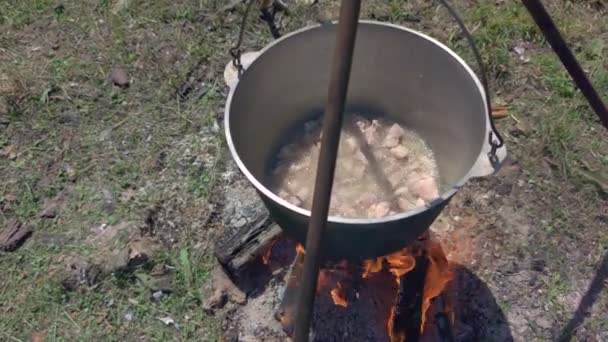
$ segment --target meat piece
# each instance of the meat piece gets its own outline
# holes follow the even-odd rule
[[[438,197],[439,195],[435,180],[431,177],[424,177],[413,183],[412,188],[413,192],[421,198],[426,201],[430,201]]]
[[[383,145],[383,147],[389,148],[393,148],[399,145],[399,139],[397,138],[392,137],[388,137],[384,140]]]
[[[356,151],[359,147],[355,137],[348,135],[345,139],[345,144],[350,150],[351,151]]]
[[[365,207],[370,207],[374,205],[377,201],[378,200],[377,196],[371,193],[363,193],[356,202],[357,205]]]
[[[302,200],[306,200],[309,198],[310,194],[310,189],[306,187],[302,187],[295,191],[296,198],[297,197]]]
[[[420,207],[425,206],[426,203],[425,202],[422,198],[418,198],[416,201],[416,207]]]
[[[405,211],[410,210],[413,208],[414,208],[414,204],[408,200],[404,198],[399,198],[398,201],[398,206]]]
[[[398,188],[395,192],[396,195],[400,195],[401,196],[405,195],[409,193],[409,188],[405,186]]]
[[[388,177],[389,182],[393,188],[397,187],[404,179],[405,178],[403,173],[399,171],[398,171],[391,174]]]
[[[354,155],[356,160],[360,161],[363,165],[367,165],[369,164],[369,160],[367,158],[363,153],[361,150],[357,150]]]
[[[380,218],[386,216],[390,211],[390,204],[387,202],[381,202],[371,206],[368,210],[368,217],[373,218]]]
[[[398,145],[390,150],[392,155],[396,157],[398,159],[403,159],[409,155],[409,149],[402,145]]]
[[[387,139],[391,138],[396,139],[398,140],[402,138],[405,133],[405,132],[401,126],[397,124],[393,124],[389,129],[387,135]]]

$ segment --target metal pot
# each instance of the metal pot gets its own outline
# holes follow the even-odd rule
[[[347,112],[359,111],[386,117],[416,131],[431,146],[437,160],[442,187],[442,196],[421,208],[378,219],[357,219],[330,217],[324,237],[324,257],[331,259],[357,259],[384,256],[406,246],[427,230],[453,195],[470,179],[493,173],[506,155],[505,147],[499,148],[491,163],[488,156],[491,148],[488,138],[493,132],[484,88],[470,67],[455,53],[439,42],[423,34],[400,26],[370,21],[360,21],[347,100]],[[291,133],[305,122],[322,115],[327,95],[329,71],[335,37],[336,26],[330,23],[305,28],[282,37],[264,48],[246,69],[239,81],[232,85],[225,110],[225,127],[228,146],[237,165],[256,189],[274,219],[289,236],[304,245],[310,212],[291,204],[277,196],[268,188],[270,168],[279,148],[286,143]]]

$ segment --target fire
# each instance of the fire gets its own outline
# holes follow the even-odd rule
[[[262,257],[262,263],[265,265],[269,265],[270,260],[272,253],[272,248],[269,248]]]
[[[367,260],[364,261],[364,271],[362,275],[363,278],[368,278],[371,274],[380,272],[382,270],[383,266],[383,262],[384,258],[380,257],[375,259]]]
[[[442,294],[446,286],[453,277],[448,261],[439,242],[429,238],[425,242],[424,254],[428,260],[428,264],[425,277],[424,289],[422,295],[421,322],[420,331],[423,331],[426,321],[426,315],[432,303],[433,299]],[[415,268],[416,264],[416,257],[421,256],[417,251],[415,256],[410,248],[406,248],[402,250],[387,256],[377,258],[364,261],[363,266],[362,278],[366,279],[386,268],[394,277],[399,286],[402,277]],[[395,303],[391,309],[389,320],[387,326],[391,342],[403,342],[407,340],[404,332],[400,331],[394,326],[395,320],[395,312],[397,303]],[[335,304],[344,306],[348,305],[345,299],[344,293],[344,289],[341,283],[337,283],[337,287],[330,291]],[[449,316],[453,319],[453,310],[449,309]]]
[[[414,268],[416,263],[414,258],[411,254],[402,252],[398,252],[388,256],[386,258],[389,265],[389,269],[392,274],[395,275],[397,283],[399,283],[402,276],[409,272]]]
[[[415,247],[406,248],[390,255],[364,261],[361,276],[364,280],[375,274],[386,270],[393,275],[398,289],[402,278],[416,267],[416,259],[423,257],[427,258],[424,288],[422,292],[421,323],[420,330],[421,334],[427,321],[426,315],[429,310],[434,299],[443,293],[446,286],[453,278],[449,263],[440,243],[430,238],[420,240],[422,244]],[[320,270],[317,285],[317,291],[331,289],[329,293],[334,304],[345,308],[349,306],[344,285],[339,281],[335,282],[334,277],[329,273],[343,272],[349,273],[348,261],[343,261],[335,264],[333,269]],[[391,309],[387,326],[390,342],[405,342],[407,337],[406,333],[395,326],[397,311],[398,300],[396,295],[394,304]],[[446,306],[446,312],[453,322],[454,320],[454,311],[448,302]],[[298,244],[295,249],[299,255],[303,255],[305,251],[302,245]],[[269,261],[270,251],[261,258],[266,265]]]
[[[426,313],[430,307],[432,300],[442,293],[449,281],[453,280],[453,275],[449,266],[449,264],[440,244],[432,239],[427,242],[429,265],[425,280],[425,286],[423,295],[422,316],[421,331],[426,323]]]
[[[305,254],[305,250],[303,246],[301,244],[297,244],[296,247],[296,252],[299,254]]]
[[[364,271],[362,275],[363,278],[368,278],[372,274],[380,272],[383,268],[385,260],[389,266],[389,270],[396,278],[397,282],[399,282],[399,278],[401,277],[410,271],[415,267],[415,258],[405,249],[384,257],[364,261]]]
[[[394,326],[395,320],[395,314],[396,306],[394,305],[392,306],[387,326],[387,329],[389,334],[390,342],[402,342],[406,341],[406,337],[404,332],[396,331]]]
[[[344,288],[341,282],[337,282],[337,284],[335,288],[330,291],[330,294],[334,304],[344,307],[348,307],[348,303],[346,299],[346,296]]]

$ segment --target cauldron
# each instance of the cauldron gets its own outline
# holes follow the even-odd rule
[[[430,146],[437,160],[441,185],[441,196],[424,207],[377,219],[329,217],[323,245],[324,259],[365,259],[386,255],[406,246],[427,230],[454,194],[471,178],[489,175],[495,171],[499,163],[489,161],[488,153],[491,149],[488,137],[492,130],[484,88],[470,67],[458,55],[436,40],[416,31],[396,25],[360,20],[347,99],[347,112],[371,113],[389,119],[417,132]],[[287,234],[300,243],[305,243],[310,211],[294,206],[269,190],[271,170],[277,152],[303,123],[321,116],[326,99],[336,27],[334,22],[308,27],[286,35],[266,46],[246,69],[237,83],[232,85],[225,109],[225,133],[231,154],[240,169],[256,189],[272,217]],[[502,146],[496,153],[500,162],[507,153]]]

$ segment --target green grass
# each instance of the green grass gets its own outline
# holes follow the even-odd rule
[[[0,159],[0,208],[9,194],[17,198],[6,211],[0,211],[0,227],[13,217],[35,228],[33,237],[19,251],[0,255],[0,340],[26,341],[37,331],[50,341],[99,340],[123,341],[146,340],[219,340],[219,319],[203,314],[204,292],[213,258],[210,227],[205,226],[209,198],[221,197],[226,147],[218,121],[222,115],[226,91],[222,80],[229,47],[234,43],[240,13],[217,13],[225,4],[224,0],[129,1],[119,11],[112,0],[61,1],[35,0],[0,0],[0,79],[19,91],[0,95],[8,105],[9,127],[0,130],[0,147],[15,145],[19,154],[15,160]],[[598,216],[605,196],[584,172],[608,178],[608,137],[525,11],[516,1],[482,1],[456,4],[474,35],[488,68],[495,96],[510,106],[511,117],[498,123],[511,153],[534,186],[534,194],[524,193],[522,198],[509,198],[524,214],[546,223],[530,228],[530,246],[499,246],[527,253],[542,251],[548,274],[543,276],[543,303],[555,312],[555,320],[567,320],[568,311],[558,299],[572,290],[572,264],[580,265],[580,273],[592,269],[594,260],[608,249],[608,237]],[[90,243],[95,227],[132,222],[142,226],[151,207],[159,209],[153,233],[166,243],[152,264],[130,273],[106,274],[96,286],[68,292],[61,286],[66,256],[77,256],[93,262],[105,247]],[[551,0],[547,4],[602,96],[608,94],[607,43],[608,24],[603,13],[593,12],[582,2]],[[446,42],[470,61],[470,51],[454,23],[435,5],[422,2],[392,0],[366,2],[364,15],[419,29]],[[171,270],[174,292],[157,303],[150,299],[150,275],[154,266]],[[271,40],[266,27],[252,16],[245,42],[247,50],[260,48]],[[44,201],[70,188],[64,208],[55,220],[38,217]],[[286,31],[301,28],[314,19],[314,12],[302,4],[285,19]],[[107,76],[117,64],[127,69],[132,82],[128,90],[113,87]],[[521,62],[512,47],[523,42],[531,44],[529,63]],[[113,193],[115,210],[110,214],[103,209],[103,190]],[[594,332],[606,330],[605,322],[594,316],[586,323]],[[122,232],[112,247],[123,245],[138,230]],[[187,81],[193,89],[185,99],[176,92]],[[179,330],[157,319],[168,315],[179,323]],[[514,301],[500,303],[506,311],[522,304]],[[586,250],[584,257],[574,256],[568,250]],[[524,131],[524,138],[511,135],[516,128]],[[130,323],[123,318],[128,311],[134,316]],[[50,243],[48,237],[56,237],[63,243]]]

